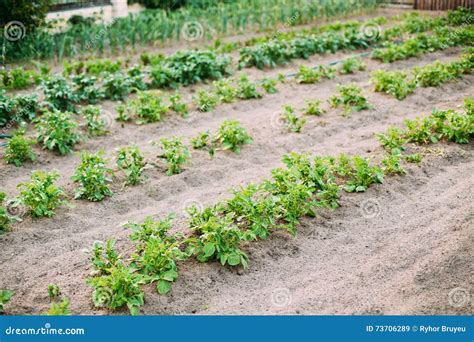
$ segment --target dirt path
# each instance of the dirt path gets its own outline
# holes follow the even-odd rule
[[[458,308],[449,303],[449,293],[454,289],[472,291],[474,225],[472,221],[474,148],[472,143],[466,146],[439,144],[434,152],[445,150],[445,154],[434,153],[426,157],[421,167],[409,166],[408,176],[391,178],[363,194],[342,196],[342,207],[335,212],[323,212],[318,219],[304,220],[296,239],[279,232],[271,238],[248,246],[251,267],[243,273],[213,264],[184,263],[180,268],[180,277],[169,296],[158,296],[151,288],[146,291],[145,314],[278,314],[339,314],[472,313],[472,300]],[[342,153],[379,155],[381,151],[373,134],[384,131],[389,124],[401,124],[403,119],[429,113],[433,107],[446,108],[461,106],[463,98],[474,94],[474,76],[436,88],[418,89],[402,103],[389,96],[372,92],[368,77],[370,70],[388,66],[369,61],[369,71],[313,85],[285,84],[276,95],[267,95],[261,100],[241,102],[220,107],[212,113],[192,113],[190,119],[170,118],[163,123],[143,126],[126,125],[123,129],[115,122],[110,136],[89,141],[78,146],[82,150],[104,149],[112,157],[116,148],[135,141],[151,160],[159,152],[148,141],[175,134],[189,138],[204,130],[214,130],[226,118],[239,119],[254,138],[253,144],[244,147],[240,155],[220,152],[211,161],[206,153],[193,151],[192,162],[182,174],[169,177],[155,168],[147,171],[147,184],[122,190],[119,180],[114,184],[115,196],[99,204],[72,200],[73,209],[59,209],[55,218],[35,220],[27,218],[10,233],[0,237],[0,287],[16,291],[8,311],[14,314],[37,314],[48,308],[47,285],[57,283],[70,298],[72,312],[79,314],[108,314],[92,308],[90,299],[91,289],[83,282],[90,269],[87,251],[94,241],[115,237],[121,249],[128,245],[127,233],[121,225],[129,220],[142,221],[146,215],[165,215],[171,212],[178,212],[177,229],[185,226],[182,208],[194,201],[206,205],[227,197],[229,188],[268,178],[271,169],[281,165],[281,155],[294,150],[326,155]],[[302,108],[305,99],[319,98],[325,100],[333,93],[338,82],[355,82],[364,87],[375,110],[359,112],[345,119],[338,110],[331,110],[320,118],[310,117],[301,134],[290,134],[283,130],[277,119],[283,103]],[[77,155],[61,157],[42,151],[38,162],[20,169],[0,164],[0,187],[14,197],[16,184],[29,178],[30,171],[36,169],[58,169],[62,176],[60,184],[70,191],[74,188],[69,180],[79,160]],[[392,64],[391,69],[423,65],[438,58],[446,62],[456,57],[459,50],[450,50]],[[372,218],[363,217],[360,209],[371,198],[379,212]],[[108,102],[103,105],[112,112],[115,104]],[[266,72],[276,74],[282,69]]]

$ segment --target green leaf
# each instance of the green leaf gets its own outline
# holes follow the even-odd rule
[[[208,257],[212,256],[215,252],[215,245],[212,243],[206,243],[203,248],[203,252],[206,257]]]
[[[171,290],[171,282],[164,280],[160,280],[157,285],[156,287],[159,294],[163,295],[167,293]]]

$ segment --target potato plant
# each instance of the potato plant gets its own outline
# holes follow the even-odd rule
[[[332,107],[336,108],[342,105],[344,109],[344,114],[347,115],[354,111],[359,111],[367,109],[372,109],[373,107],[368,101],[368,100],[363,94],[361,88],[356,85],[338,85],[337,90],[339,94],[331,96],[329,100]]]
[[[219,99],[216,95],[205,90],[199,90],[196,97],[194,97],[194,101],[196,105],[198,110],[202,112],[208,112],[214,110],[219,103]]]
[[[85,74],[80,74],[73,77],[72,80],[75,86],[74,90],[78,97],[79,101],[85,102],[89,104],[96,104],[106,97],[104,93],[96,84],[98,79],[94,76],[88,76]]]
[[[286,127],[289,131],[297,133],[301,132],[302,127],[304,126],[306,122],[306,118],[299,117],[295,114],[295,110],[292,106],[286,105],[283,108],[283,112],[282,117],[284,121]]]
[[[335,69],[331,67],[321,66],[316,67],[318,68],[312,68],[301,65],[298,70],[295,76],[297,83],[304,84],[311,84],[319,82],[323,79],[331,79],[334,77]]]
[[[264,80],[263,78],[261,85],[262,87],[267,93],[272,94],[276,93],[278,91],[276,87],[277,81],[276,79],[266,78]]]
[[[107,159],[103,158],[104,151],[99,151],[96,153],[83,152],[81,155],[81,162],[76,169],[75,173],[71,178],[74,182],[79,184],[75,191],[75,199],[86,199],[90,201],[101,201],[105,198],[112,195],[113,193],[109,187],[109,183],[111,183],[114,172],[113,170],[107,167]]]
[[[9,303],[14,294],[14,292],[10,290],[2,289],[0,291],[0,313],[4,313],[4,306]]]
[[[9,216],[6,209],[3,205],[6,198],[6,194],[5,193],[0,191],[0,234],[2,234],[10,230],[10,226],[12,222],[13,224],[13,219]],[[0,308],[0,313],[1,311],[1,306]]]
[[[213,156],[215,152],[215,146],[212,140],[211,134],[209,130],[208,131],[197,133],[199,134],[195,137],[191,138],[191,144],[194,149],[203,150],[207,150],[211,156]]]
[[[101,107],[97,106],[89,105],[81,109],[80,114],[85,118],[86,122],[87,131],[90,136],[100,136],[105,135],[109,133],[106,126],[107,124],[105,120],[101,118],[102,114],[101,111]]]
[[[72,314],[70,308],[69,309],[70,303],[70,299],[65,296],[63,296],[60,302],[55,302],[51,303],[49,310],[46,313],[47,316],[65,316],[70,315]]]
[[[115,245],[116,241],[112,239],[108,239],[105,244],[97,241],[93,244],[92,248],[91,259],[92,265],[98,275],[107,275],[111,273],[111,269],[117,265],[121,261],[122,257],[116,250]]]
[[[65,199],[66,195],[62,189],[54,184],[60,177],[59,173],[55,171],[48,172],[37,170],[32,173],[30,182],[19,183],[18,186],[20,193],[18,197],[18,201],[23,204],[29,209],[32,216],[36,218],[45,216],[50,217],[54,216],[56,209],[66,203]]]
[[[42,83],[41,87],[43,91],[45,96],[45,100],[49,105],[53,109],[64,112],[76,112],[75,104],[80,100],[79,98],[65,78],[61,76],[50,76],[49,78],[45,79]]]
[[[237,98],[242,99],[257,99],[262,98],[262,94],[258,92],[257,88],[255,84],[256,83],[251,82],[246,74],[242,74],[238,80],[237,83],[237,87],[236,92]]]
[[[217,96],[218,97],[220,102],[225,103],[230,103],[234,102],[237,96],[237,89],[231,84],[231,80],[229,79],[222,79],[220,80],[214,81],[213,84],[214,91]]]
[[[130,94],[132,90],[131,85],[131,81],[129,77],[119,72],[107,75],[104,80],[103,86],[105,98],[113,100],[122,100]]]
[[[46,149],[58,151],[60,155],[64,155],[70,153],[74,145],[80,141],[81,137],[77,130],[78,124],[77,120],[74,119],[71,113],[54,110],[45,112],[42,116],[37,119],[35,127],[38,133],[37,138],[38,142],[42,143]]]
[[[35,140],[25,137],[24,129],[18,129],[8,141],[5,150],[3,157],[7,164],[12,164],[18,167],[22,166],[24,162],[34,162],[36,159],[36,154],[31,147],[31,146],[35,144]]]
[[[137,93],[137,98],[117,107],[117,111],[119,115],[117,119],[119,121],[129,121],[135,118],[137,124],[147,124],[161,121],[164,115],[169,112],[169,107],[165,105],[162,98],[151,92],[147,91]]]
[[[393,126],[387,128],[386,134],[382,133],[376,135],[378,139],[387,152],[394,154],[398,154],[405,150],[404,145],[407,141],[405,137],[405,132],[400,128]]]
[[[381,168],[376,166],[371,166],[368,159],[358,156],[349,157],[343,154],[341,154],[335,163],[335,168],[334,170],[337,175],[346,179],[346,183],[344,189],[348,192],[363,192],[367,190],[369,186],[375,183],[383,183],[383,172]]]
[[[417,87],[417,83],[416,79],[410,78],[406,72],[400,71],[392,71],[376,70],[372,75],[372,81],[375,87],[374,90],[377,92],[383,92],[391,95],[395,97],[396,99],[401,100],[405,99],[409,94],[413,93],[414,89]]]
[[[362,61],[360,57],[351,57],[347,59],[346,59],[341,63],[339,71],[342,74],[351,74],[355,72],[356,71],[362,71],[366,70],[366,64]]]
[[[168,169],[166,173],[169,177],[174,174],[178,174],[182,172],[182,165],[186,163],[189,159],[190,155],[188,148],[184,145],[181,139],[177,137],[173,137],[169,139],[165,138],[160,139],[161,143],[162,153],[158,157],[163,160],[167,165]]]
[[[400,154],[387,154],[383,160],[381,161],[383,165],[382,169],[384,173],[388,175],[393,174],[397,174],[402,175],[406,173],[406,172],[400,164],[402,157]]]
[[[117,167],[125,174],[126,178],[125,185],[135,185],[139,184],[143,182],[143,173],[147,165],[144,157],[140,151],[137,146],[131,146],[125,147],[119,149],[117,157]]]
[[[175,93],[169,97],[170,104],[169,108],[175,112],[181,115],[183,118],[187,118],[189,113],[187,103],[183,102],[182,97],[179,93]]]
[[[219,145],[222,149],[231,151],[238,154],[240,153],[240,146],[251,143],[252,139],[245,128],[241,126],[239,122],[235,120],[226,120],[221,124],[213,138],[213,142]]]
[[[305,100],[306,104],[304,108],[302,110],[305,115],[310,115],[319,116],[325,113],[326,111],[325,109],[321,108],[322,101],[320,100]]]

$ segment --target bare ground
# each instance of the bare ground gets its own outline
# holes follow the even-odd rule
[[[320,212],[316,219],[303,219],[296,239],[279,231],[268,240],[250,244],[245,248],[250,257],[250,268],[244,272],[223,267],[215,263],[204,264],[188,261],[180,265],[180,276],[169,296],[159,296],[152,288],[146,289],[146,303],[142,311],[146,314],[472,314],[474,223],[473,225],[474,145],[443,144],[431,146],[421,166],[407,165],[408,174],[401,177],[388,177],[383,185],[374,186],[364,194],[342,194],[341,208],[333,212]],[[121,225],[129,220],[142,221],[146,215],[165,215],[172,211],[178,213],[176,229],[185,229],[184,207],[195,201],[205,206],[228,196],[229,188],[268,178],[271,169],[281,165],[281,155],[291,151],[307,151],[322,155],[345,153],[368,155],[378,159],[382,152],[373,134],[384,131],[390,124],[400,125],[403,119],[429,113],[433,107],[444,108],[460,107],[464,97],[474,95],[474,76],[436,88],[418,89],[402,103],[389,96],[372,92],[368,72],[386,66],[369,60],[369,71],[313,85],[286,84],[279,87],[279,93],[255,100],[221,106],[212,113],[191,113],[190,119],[168,118],[164,123],[142,126],[113,124],[111,136],[90,140],[77,147],[81,150],[95,150],[103,148],[111,158],[116,148],[135,141],[153,162],[159,150],[148,142],[172,135],[191,137],[204,130],[217,128],[225,118],[239,119],[254,138],[253,144],[244,147],[240,155],[219,151],[213,160],[204,152],[193,151],[192,161],[182,174],[166,177],[159,165],[147,171],[148,179],[144,185],[122,189],[120,177],[114,184],[115,196],[100,203],[70,200],[74,208],[59,209],[55,218],[34,220],[27,218],[10,233],[0,237],[0,287],[14,290],[16,294],[6,310],[12,314],[39,314],[48,308],[47,285],[56,283],[71,300],[71,310],[77,314],[111,314],[91,307],[91,290],[84,281],[91,270],[86,252],[95,240],[117,239],[119,248],[125,253],[129,247],[127,232]],[[375,109],[356,113],[346,119],[339,111],[330,109],[323,117],[310,117],[301,134],[289,134],[281,126],[278,117],[283,103],[302,108],[305,99],[328,99],[338,83],[356,82],[364,88]],[[29,179],[30,171],[36,169],[58,169],[62,176],[59,183],[71,193],[74,186],[69,180],[80,158],[76,155],[61,157],[41,150],[38,162],[20,169],[2,164],[0,168],[0,186],[12,197],[16,195],[16,184]],[[423,65],[437,58],[447,61],[457,57],[459,50],[451,50],[389,65],[394,69]],[[295,64],[273,71],[252,71],[252,77],[257,78],[293,68]],[[309,59],[305,64],[330,62],[343,54]],[[115,104],[107,102],[103,105],[112,112]]]

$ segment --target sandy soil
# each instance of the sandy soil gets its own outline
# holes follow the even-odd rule
[[[169,296],[160,296],[151,288],[146,289],[146,304],[141,311],[146,314],[472,314],[474,271],[472,262],[474,255],[473,192],[474,144],[460,145],[442,143],[431,147],[421,166],[407,165],[408,175],[401,177],[389,177],[385,182],[361,194],[343,194],[340,209],[334,212],[320,212],[316,219],[304,219],[295,238],[278,232],[268,239],[245,247],[250,257],[250,268],[245,271],[226,268],[216,263],[201,264],[190,260],[180,265],[180,276]],[[173,135],[191,137],[204,130],[214,130],[225,118],[239,119],[254,138],[253,144],[244,147],[240,155],[219,151],[213,160],[205,152],[193,151],[191,162],[182,174],[166,177],[159,165],[147,171],[148,180],[144,185],[123,189],[120,177],[113,185],[115,195],[101,203],[71,200],[73,208],[61,208],[53,219],[26,219],[9,233],[0,237],[0,288],[12,289],[17,293],[7,308],[10,314],[39,314],[48,308],[47,285],[57,283],[71,300],[71,310],[77,314],[111,314],[105,310],[94,309],[91,303],[91,290],[84,282],[91,269],[86,252],[96,240],[117,239],[119,248],[125,253],[129,245],[126,231],[121,225],[129,220],[142,221],[146,215],[164,215],[177,212],[176,230],[185,227],[184,207],[195,201],[205,206],[228,196],[228,189],[269,177],[271,169],[281,165],[281,155],[291,151],[309,151],[315,154],[361,154],[379,158],[382,152],[373,134],[383,131],[391,124],[401,124],[404,119],[430,112],[433,107],[448,108],[460,106],[464,97],[474,94],[474,75],[438,88],[418,89],[402,103],[389,96],[372,92],[368,76],[371,70],[382,68],[395,69],[423,65],[437,59],[447,61],[457,57],[460,51],[455,49],[387,65],[368,60],[369,71],[311,85],[297,85],[290,82],[279,86],[279,93],[255,100],[221,106],[212,113],[192,113],[188,120],[170,116],[162,123],[143,126],[112,124],[110,136],[91,140],[79,145],[78,150],[95,150],[103,148],[111,158],[117,148],[135,141],[153,162],[159,151],[149,141]],[[302,108],[305,99],[328,99],[338,83],[355,82],[364,88],[375,109],[356,113],[346,119],[339,110],[331,110],[321,117],[310,117],[301,134],[287,133],[277,119],[283,103]],[[0,186],[12,197],[16,195],[16,184],[29,179],[30,171],[36,169],[58,169],[62,176],[59,183],[71,193],[74,186],[69,180],[80,158],[73,154],[63,158],[42,150],[37,163],[19,168],[0,164]],[[296,63],[274,71],[251,71],[254,78],[294,69]],[[326,63],[344,56],[339,54],[313,58],[302,63]],[[105,102],[104,107],[113,113],[114,103]]]

